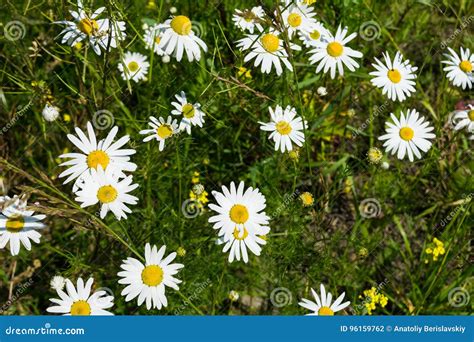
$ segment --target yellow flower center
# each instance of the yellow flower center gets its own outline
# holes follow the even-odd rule
[[[464,72],[467,73],[472,71],[473,70],[473,66],[471,62],[467,60],[463,60],[459,65],[460,69]]]
[[[83,300],[78,300],[71,305],[71,307],[70,311],[71,315],[76,316],[74,315],[83,316],[90,315],[91,313],[91,308],[88,302]]]
[[[267,52],[272,53],[276,52],[279,48],[279,39],[276,35],[272,34],[268,33],[270,34],[265,34],[261,39],[261,43],[263,47]]]
[[[76,24],[76,25],[79,30],[84,33],[88,35],[92,35],[91,34],[99,29],[98,23],[95,20],[91,19],[85,18],[81,20]]]
[[[128,66],[127,66],[130,71],[134,73],[139,69],[139,66],[137,62],[133,61],[129,63]]]
[[[188,104],[190,103],[186,104],[182,107],[182,113],[184,117],[190,119],[188,118],[193,118],[195,114],[195,109],[192,104]]]
[[[326,306],[322,306],[318,311],[318,315],[325,316],[332,316],[334,315],[334,311],[328,307]]]
[[[23,216],[15,216],[7,219],[6,226],[6,230],[11,233],[17,233],[24,229],[24,220]]]
[[[284,121],[279,121],[276,125],[276,130],[282,135],[289,135],[292,130],[292,128],[288,122]]]
[[[236,204],[232,206],[232,207],[229,214],[232,221],[237,224],[241,224],[245,223],[248,219],[249,217],[249,213],[247,209],[244,205],[238,204]]]
[[[97,169],[98,165],[101,165],[103,170],[105,170],[108,165],[110,161],[109,157],[104,151],[100,150],[97,150],[90,152],[88,156],[87,157],[87,165],[91,168]]]
[[[391,82],[395,83],[395,84],[400,82],[401,80],[401,75],[399,71],[395,69],[392,69],[387,72],[387,76]]]
[[[336,42],[332,42],[327,45],[327,52],[330,56],[334,57],[338,57],[342,55],[343,51],[343,47],[340,43]]]
[[[470,110],[468,113],[468,116],[471,121],[474,121],[474,110]]]
[[[321,35],[319,31],[318,30],[315,30],[310,34],[310,38],[314,40],[318,40],[319,39]]]
[[[244,227],[244,231],[242,235],[241,232],[236,228],[238,227],[234,228],[233,235],[236,240],[243,240],[248,236],[248,232]]]
[[[301,24],[302,20],[301,16],[297,13],[291,13],[288,17],[288,22],[290,26],[295,27],[299,27]]]
[[[163,271],[161,267],[156,265],[150,265],[146,267],[142,270],[141,277],[144,284],[153,287],[159,285],[163,280]]]
[[[100,202],[103,203],[110,203],[116,200],[118,194],[117,190],[112,186],[110,185],[106,185],[100,187],[97,193],[97,197]]]
[[[402,139],[406,141],[410,141],[413,137],[414,136],[414,132],[412,128],[408,127],[402,127],[400,130],[399,134]]]
[[[182,35],[189,35],[192,29],[192,24],[189,18],[185,16],[181,15],[174,17],[171,22],[171,27],[177,34]]]
[[[170,137],[173,133],[172,127],[170,125],[166,124],[162,124],[157,130],[157,135],[163,139],[166,139]]]

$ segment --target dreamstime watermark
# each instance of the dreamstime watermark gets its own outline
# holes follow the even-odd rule
[[[470,302],[470,295],[468,291],[468,290],[463,287],[456,287],[452,289],[451,289],[448,294],[448,304],[456,308],[468,305]]]
[[[24,115],[31,106],[32,104],[30,101],[27,105],[23,106],[19,105],[18,108],[19,109],[14,115],[10,121],[0,130],[0,136],[4,135],[10,128],[14,126],[19,119]]]
[[[274,288],[270,295],[270,301],[274,307],[280,308],[288,305],[292,303],[292,295],[291,291],[287,288],[283,287]]]
[[[85,335],[85,328],[52,328],[50,323],[44,323],[44,327],[34,328],[17,328],[10,326],[7,328],[5,328],[5,334],[8,335]]]
[[[374,111],[373,115],[365,120],[356,130],[352,132],[352,139],[356,138],[359,135],[368,127],[371,122],[375,120],[378,116],[386,112],[387,108],[389,104],[388,100],[383,103],[383,104],[379,106],[375,106],[373,111]]]
[[[371,20],[372,21],[367,21],[361,24],[359,28],[359,34],[361,38],[367,41],[372,41],[380,37],[381,33],[381,28],[379,24],[375,21]]]
[[[468,194],[462,194],[463,200],[464,198],[463,203],[455,207],[446,217],[442,219],[439,225],[444,228],[456,215],[458,211],[464,209],[464,206],[471,201],[474,196],[474,193],[470,193]]]
[[[4,27],[4,35],[6,39],[13,42],[18,40],[23,39],[26,33],[26,28],[24,24],[20,21],[16,20],[15,21],[11,21],[7,23]]]
[[[182,312],[184,310],[191,304],[192,300],[197,299],[201,292],[202,292],[209,286],[211,285],[212,281],[208,278],[205,282],[201,283],[197,283],[197,287],[196,288],[193,292],[188,298],[187,300],[183,300],[183,304],[176,309],[175,308],[174,314],[179,316]]]
[[[115,121],[114,115],[109,111],[104,109],[105,110],[101,110],[97,111],[93,114],[92,123],[95,128],[99,130],[105,130],[110,128],[114,125]]]
[[[363,200],[362,200],[360,204],[359,205],[359,210],[361,217],[370,219],[378,217],[381,213],[381,205],[379,201],[377,199],[373,198],[368,198]]]
[[[474,20],[474,16],[467,17],[469,18],[463,17],[462,20],[460,27],[461,28],[458,28],[445,40],[441,42],[440,47],[442,49],[446,49],[451,42],[456,39],[456,37],[464,31]]]
[[[15,291],[12,295],[0,308],[0,314],[2,314],[6,311],[12,306],[14,302],[18,300],[22,295],[34,282],[32,278],[29,278],[27,281],[20,284],[15,288]]]
[[[200,204],[197,200],[193,199],[187,199],[182,203],[181,210],[182,212],[185,217],[189,219],[195,218],[201,214],[202,210]]]
[[[281,213],[284,210],[300,195],[300,191],[298,189],[293,192],[294,193],[289,194],[285,194],[283,197],[283,201],[282,202],[277,208],[270,216],[270,220],[278,217]]]

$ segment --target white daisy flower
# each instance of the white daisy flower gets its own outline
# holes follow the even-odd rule
[[[67,20],[55,22],[57,24],[62,24],[67,26],[58,36],[62,36],[61,43],[73,46],[77,43],[87,39],[97,56],[101,54],[101,50],[110,51],[110,48],[116,48],[119,41],[125,39],[126,34],[125,32],[126,26],[124,21],[113,21],[109,19],[96,19],[107,8],[101,7],[91,14],[84,8],[81,0],[78,0],[77,7],[78,11],[69,11],[75,21],[67,21]]]
[[[66,279],[61,276],[57,276],[59,275],[55,276],[51,279],[50,284],[51,288],[57,291],[62,290],[63,290],[64,287],[66,283]]]
[[[450,121],[453,125],[455,130],[457,131],[466,128],[468,132],[472,133],[473,131],[474,133],[474,106],[469,104],[468,103],[468,108],[464,110],[458,110],[453,113]]]
[[[42,114],[45,120],[49,122],[52,122],[56,120],[59,116],[59,108],[55,106],[48,104],[47,103],[43,109]]]
[[[75,130],[78,137],[68,133],[68,138],[74,145],[80,149],[82,153],[69,153],[58,156],[61,158],[73,158],[59,165],[62,166],[71,166],[59,175],[59,178],[69,176],[64,182],[65,184],[77,178],[78,179],[84,174],[97,169],[99,165],[105,170],[111,170],[119,176],[125,176],[122,171],[136,171],[137,165],[129,161],[131,156],[137,151],[130,149],[120,149],[131,139],[127,134],[114,143],[113,141],[118,131],[118,127],[113,128],[105,139],[98,142],[95,135],[92,124],[88,121],[87,128],[89,137],[86,136],[82,130],[76,127]]]
[[[186,98],[186,94],[182,91],[180,94],[176,94],[175,97],[178,102],[172,102],[172,105],[176,108],[170,112],[174,115],[182,115],[183,117],[180,123],[179,127],[180,131],[186,130],[187,134],[191,134],[191,127],[196,126],[203,127],[205,113],[201,109],[201,105],[198,103],[192,104],[188,102]]]
[[[279,33],[274,30],[269,33],[258,35],[249,34],[244,38],[236,42],[237,46],[242,51],[251,50],[244,58],[245,63],[255,58],[254,66],[257,67],[261,64],[261,72],[269,74],[274,66],[277,74],[279,76],[283,73],[282,62],[289,71],[293,70],[292,66],[288,59],[288,55],[283,45],[283,41],[278,37]],[[294,44],[290,44],[290,47],[295,50],[299,50],[302,48]]]
[[[375,57],[376,63],[372,64],[377,71],[370,72],[369,74],[376,77],[371,79],[371,83],[382,90],[383,95],[387,95],[392,101],[403,101],[417,90],[414,87],[416,83],[414,80],[418,77],[414,72],[419,68],[411,66],[409,60],[403,61],[403,57],[400,52],[397,52],[393,61],[391,60],[388,51],[383,55],[385,62],[385,64]]]
[[[32,248],[30,240],[38,244],[40,242],[41,234],[37,231],[46,227],[41,221],[47,216],[43,215],[34,215],[34,211],[26,210],[26,201],[21,200],[17,195],[12,199],[7,196],[2,197],[3,209],[0,215],[0,249],[4,249],[8,242],[9,244],[11,255],[14,256],[19,254],[21,245],[23,245],[29,252]]]
[[[59,295],[60,299],[53,298],[49,300],[56,305],[47,308],[47,312],[54,313],[58,313],[67,316],[71,315],[86,316],[90,315],[94,316],[113,315],[112,313],[106,310],[113,306],[114,297],[107,295],[107,292],[102,290],[91,294],[92,286],[94,281],[93,278],[89,278],[85,285],[82,278],[78,278],[76,288],[68,278],[65,282],[67,293],[58,288],[56,293]]]
[[[121,268],[124,270],[117,274],[121,279],[117,283],[127,285],[121,293],[127,302],[137,297],[139,306],[146,302],[147,309],[167,307],[168,303],[165,293],[165,286],[170,287],[176,290],[179,290],[178,284],[182,281],[172,276],[177,274],[179,270],[183,268],[184,264],[175,263],[171,263],[176,257],[175,251],[164,258],[166,246],[162,246],[158,251],[155,245],[151,246],[148,242],[145,247],[145,265],[140,261],[134,258],[130,257],[123,261]]]
[[[386,152],[393,154],[398,151],[397,155],[398,159],[403,159],[407,153],[408,154],[409,160],[414,161],[414,154],[419,160],[421,156],[420,150],[426,153],[430,148],[432,144],[428,139],[432,139],[435,138],[435,134],[429,133],[435,129],[430,126],[428,121],[425,121],[425,118],[419,115],[418,111],[414,110],[408,110],[406,117],[402,112],[399,121],[392,112],[391,116],[393,123],[387,122],[386,134],[380,137],[379,140],[386,140],[383,146],[386,147]]]
[[[448,49],[451,55],[447,54],[444,56],[449,59],[441,62],[443,63],[449,65],[442,70],[449,72],[447,74],[447,78],[452,82],[454,86],[461,86],[463,90],[467,88],[471,89],[473,85],[474,81],[473,67],[474,63],[474,52],[472,55],[469,48],[463,49],[461,46],[460,51],[460,58],[454,50],[448,47]]]
[[[332,299],[332,294],[329,292],[326,293],[325,287],[322,283],[320,286],[321,295],[320,296],[311,288],[312,294],[316,302],[303,298],[299,305],[313,312],[306,315],[315,316],[332,316],[336,312],[342,310],[350,305],[350,301],[342,303],[345,295],[344,291],[331,305]]]
[[[246,10],[248,9],[242,11],[238,9],[235,10],[236,14],[233,14],[232,20],[235,26],[239,28],[243,31],[247,31],[253,34],[256,27],[260,32],[263,31],[263,27],[259,22],[263,20],[265,13],[261,6],[257,6],[252,8],[251,10]]]
[[[302,30],[298,32],[299,39],[301,40],[306,47],[314,47],[316,42],[322,41],[328,39],[325,37],[330,36],[329,31],[325,28],[323,24],[319,22],[314,22],[316,23],[311,24],[307,30]]]
[[[218,234],[220,238],[219,244],[225,243],[223,252],[227,252],[230,248],[229,263],[235,259],[240,260],[240,253],[241,251],[244,262],[248,262],[248,257],[246,248],[248,248],[256,255],[260,255],[261,247],[259,247],[267,242],[260,237],[267,234],[271,230],[267,227],[270,218],[266,214],[264,210],[266,206],[266,200],[259,190],[250,187],[244,191],[244,182],[240,182],[237,190],[233,181],[230,185],[230,190],[226,187],[222,185],[222,192],[214,191],[212,193],[218,204],[209,204],[209,208],[219,214],[209,218],[209,223],[214,223],[213,228],[219,230]]]
[[[163,25],[164,31],[158,48],[163,50],[166,55],[172,55],[179,62],[182,58],[184,53],[186,53],[187,59],[191,62],[194,60],[199,61],[201,57],[201,49],[207,52],[207,45],[192,31],[192,23],[190,19],[183,15],[179,15],[167,20]]]
[[[122,218],[127,218],[126,213],[132,212],[127,205],[137,205],[138,198],[128,193],[138,188],[138,184],[132,184],[133,180],[132,175],[121,179],[116,176],[110,168],[104,171],[99,164],[98,170],[92,169],[90,173],[85,173],[77,184],[79,190],[77,191],[75,200],[80,203],[82,208],[101,203],[100,217],[103,219],[110,210],[119,221]]]
[[[121,71],[121,75],[124,80],[132,80],[137,83],[141,80],[146,80],[146,76],[148,71],[149,66],[149,62],[147,60],[147,56],[134,52],[128,52],[128,51],[124,54],[122,62],[119,63],[118,66],[119,71]]]
[[[311,32],[312,25],[316,24],[317,20],[314,18],[317,14],[313,10],[313,8],[301,2],[297,2],[287,1],[287,5],[286,3],[285,6],[280,6],[282,19],[288,33],[288,37],[291,39],[296,32]]]
[[[163,25],[161,24],[156,24],[147,28],[145,31],[144,35],[144,39],[145,45],[147,50],[153,50],[156,55],[162,56],[164,55],[164,51],[160,48],[160,43],[163,36],[163,34],[165,30]]]
[[[282,106],[277,105],[274,111],[270,106],[269,109],[272,120],[268,123],[258,122],[261,124],[260,129],[264,131],[271,131],[269,138],[275,142],[275,151],[280,150],[282,153],[293,150],[293,143],[300,147],[302,146],[305,140],[303,129],[303,121],[301,117],[297,116],[296,109],[288,106],[283,110]]]
[[[315,73],[319,73],[322,69],[326,74],[330,69],[330,75],[333,80],[336,75],[336,69],[339,73],[342,76],[344,72],[343,66],[345,65],[350,71],[355,71],[360,65],[352,58],[360,58],[363,56],[361,52],[351,49],[345,45],[357,36],[357,34],[353,33],[346,37],[347,33],[347,26],[343,30],[339,25],[335,37],[330,34],[326,36],[326,40],[321,40],[313,44],[316,48],[308,52],[312,54],[309,59],[311,64],[319,63]]]
[[[149,129],[141,130],[139,133],[143,135],[151,134],[143,139],[143,143],[152,140],[154,137],[159,143],[159,151],[163,151],[165,145],[165,141],[173,136],[179,132],[177,121],[170,116],[168,116],[166,121],[161,117],[158,119],[150,115],[149,120],[150,120],[149,125],[153,129]]]

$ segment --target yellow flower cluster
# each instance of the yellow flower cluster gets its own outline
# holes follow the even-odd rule
[[[359,298],[365,298],[364,302],[364,306],[365,306],[369,315],[372,315],[372,310],[373,312],[376,308],[377,304],[382,308],[386,306],[388,302],[388,298],[386,296],[379,292],[377,288],[373,287],[371,289],[365,290],[364,289],[363,296],[361,295],[360,294]]]
[[[432,247],[430,247],[426,248],[425,253],[429,255],[432,255],[432,259],[433,261],[437,261],[439,256],[445,254],[445,252],[444,243],[438,239],[437,238],[433,238],[433,243]],[[430,261],[427,259],[425,259],[425,263],[427,263]]]
[[[248,79],[252,79],[251,71],[248,69],[244,67],[239,67],[238,70],[239,68],[238,74],[237,72],[238,77],[244,77]]]
[[[190,192],[189,197],[192,201],[196,203],[199,209],[203,209],[204,205],[206,205],[209,201],[208,197],[208,193],[209,192],[205,191],[204,187],[200,182],[200,176],[199,172],[194,172],[191,181],[194,185],[191,191]]]

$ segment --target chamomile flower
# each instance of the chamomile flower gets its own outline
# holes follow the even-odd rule
[[[330,76],[334,79],[336,75],[336,69],[342,77],[344,71],[343,66],[345,66],[351,71],[353,71],[360,66],[353,58],[362,58],[362,53],[352,49],[346,45],[358,35],[353,33],[346,37],[347,33],[347,26],[343,29],[339,25],[335,37],[331,34],[327,35],[325,40],[321,40],[313,44],[316,48],[308,52],[312,54],[309,59],[310,63],[313,64],[318,63],[316,73],[319,73],[322,69],[326,74],[330,70]]]
[[[177,263],[170,263],[176,258],[176,253],[174,252],[165,257],[166,246],[162,246],[159,251],[155,245],[151,246],[148,242],[145,247],[145,266],[137,259],[130,257],[123,261],[121,268],[124,270],[118,273],[119,278],[120,276],[119,284],[127,285],[121,293],[127,302],[137,297],[139,306],[145,302],[147,309],[156,308],[160,309],[167,306],[168,302],[165,293],[165,287],[170,287],[176,290],[179,290],[178,284],[182,281],[174,277],[184,265]]]
[[[311,32],[311,27],[317,22],[315,18],[316,14],[313,10],[313,8],[304,3],[300,2],[286,1],[285,6],[280,6],[282,19],[288,33],[288,37],[291,39],[296,32]]]
[[[445,54],[445,57],[449,59],[441,62],[448,65],[443,70],[447,72],[447,78],[452,82],[454,86],[461,86],[463,90],[467,88],[471,89],[473,85],[474,81],[473,67],[474,65],[474,52],[472,55],[469,48],[463,49],[461,46],[460,51],[460,56],[452,49],[448,47],[450,54]]]
[[[99,164],[98,170],[92,169],[90,173],[85,173],[77,184],[78,188],[75,200],[80,203],[82,208],[101,203],[100,217],[103,219],[110,210],[117,219],[127,218],[126,213],[132,213],[127,205],[133,205],[137,204],[138,198],[128,193],[138,188],[138,184],[132,184],[133,180],[133,176],[128,176],[124,178],[118,178],[110,168],[104,171]]]
[[[472,133],[474,132],[474,106],[469,104],[468,106],[469,107],[464,110],[458,110],[453,113],[451,117],[451,121],[454,127],[454,130],[458,131],[464,128],[469,132]]]
[[[141,130],[139,133],[143,135],[151,134],[143,139],[143,143],[152,140],[154,137],[159,143],[159,151],[163,151],[165,144],[166,140],[170,138],[175,134],[179,132],[177,121],[170,116],[168,116],[166,121],[161,117],[158,119],[150,115],[149,120],[149,125],[153,129],[149,129]]]
[[[183,91],[179,94],[176,94],[175,97],[178,102],[172,102],[172,105],[176,108],[172,110],[171,114],[176,115],[182,115],[183,117],[179,125],[179,131],[185,131],[189,134],[191,134],[191,126],[197,126],[202,127],[204,122],[204,118],[205,114],[201,109],[201,105],[198,103],[192,104],[187,101],[186,95]]]
[[[274,66],[278,77],[283,73],[282,63],[288,70],[292,71],[293,69],[291,64],[288,59],[288,55],[283,45],[283,40],[280,39],[278,31],[271,31],[271,32],[257,35],[249,34],[244,38],[236,42],[237,46],[241,51],[252,50],[244,57],[244,64],[255,58],[254,66],[257,67],[261,64],[261,72],[269,74]],[[290,49],[299,50],[302,48],[294,44],[290,44]]]
[[[112,313],[106,310],[113,306],[114,297],[106,294],[108,293],[102,290],[92,293],[93,278],[89,278],[85,284],[82,278],[78,278],[76,288],[69,279],[65,279],[66,293],[59,286],[56,290],[60,299],[54,298],[50,299],[51,303],[57,304],[47,308],[47,312],[53,313],[57,313],[65,315],[80,316],[94,316],[113,315]]]
[[[398,159],[403,159],[407,153],[410,161],[413,161],[415,155],[419,160],[421,156],[420,150],[426,153],[430,149],[432,144],[428,139],[434,139],[436,134],[430,133],[435,129],[429,125],[429,122],[424,119],[414,108],[413,110],[408,110],[406,117],[402,111],[399,121],[392,112],[391,117],[394,123],[386,122],[387,126],[386,130],[387,134],[381,136],[378,140],[386,140],[383,145],[386,149],[387,153],[391,152],[392,155],[397,152]]]
[[[163,56],[165,52],[161,49],[160,44],[164,31],[164,26],[161,24],[156,24],[154,25],[146,28],[144,35],[144,39],[145,45],[148,50],[153,50],[156,55]]]
[[[73,46],[84,40],[88,40],[95,53],[101,56],[101,50],[108,51],[112,48],[116,48],[119,41],[124,40],[126,35],[125,31],[126,27],[125,22],[121,21],[115,21],[108,19],[97,19],[97,17],[105,11],[106,7],[101,7],[91,14],[84,7],[81,0],[77,1],[77,11],[69,11],[75,21],[67,21],[67,20],[55,22],[57,24],[62,24],[67,26],[58,36],[62,36],[61,43]]]
[[[323,24],[319,22],[315,22],[310,25],[306,30],[302,30],[298,32],[299,39],[301,40],[306,47],[314,47],[315,43],[326,39],[326,37],[330,35],[329,31],[325,28]]]
[[[88,138],[82,130],[77,127],[75,129],[77,137],[68,133],[68,139],[83,153],[68,153],[58,156],[61,158],[72,158],[59,166],[68,166],[70,167],[59,175],[60,178],[68,176],[64,183],[65,184],[75,179],[79,179],[84,174],[101,167],[105,170],[111,170],[119,176],[124,176],[123,171],[136,171],[137,165],[129,161],[131,156],[137,151],[130,149],[121,149],[130,139],[128,135],[124,136],[115,142],[114,140],[119,128],[115,126],[109,133],[105,139],[98,142],[91,123],[88,121],[87,126]]]
[[[118,63],[118,68],[121,73],[122,78],[125,80],[132,80],[137,83],[141,80],[146,80],[146,76],[148,71],[149,66],[149,62],[147,60],[147,56],[134,52],[130,52],[126,51],[124,55],[122,62]]]
[[[387,51],[383,55],[385,62],[385,64],[375,57],[376,63],[372,64],[376,70],[369,74],[376,77],[371,79],[371,83],[382,90],[383,95],[387,95],[392,101],[403,101],[417,90],[414,87],[416,83],[415,80],[417,76],[415,72],[418,68],[411,66],[409,60],[403,61],[403,57],[400,52],[397,52],[393,61],[391,59]]]
[[[334,313],[344,309],[350,305],[350,301],[342,303],[345,295],[344,291],[332,304],[332,295],[330,292],[326,292],[326,290],[323,284],[320,285],[320,296],[311,288],[312,294],[316,302],[303,298],[299,305],[313,312],[306,315],[315,316],[330,316],[334,315]]]
[[[275,151],[279,150],[283,153],[286,151],[291,151],[293,148],[293,143],[300,147],[302,146],[305,140],[303,129],[303,121],[301,117],[297,116],[296,109],[288,105],[284,110],[281,106],[277,105],[274,111],[270,106],[269,108],[271,119],[269,123],[258,122],[261,124],[260,129],[264,131],[271,131],[269,138],[275,142]]]
[[[233,14],[232,20],[235,26],[239,28],[243,31],[247,31],[253,34],[256,27],[259,31],[263,31],[263,27],[260,23],[264,17],[265,13],[261,6],[257,6],[252,8],[253,9],[247,10],[247,9],[242,11],[238,9],[235,10],[235,14]]]
[[[199,61],[201,57],[201,49],[207,52],[207,44],[195,34],[192,29],[192,23],[190,19],[183,15],[179,15],[167,20],[163,25],[164,31],[159,44],[159,48],[163,50],[166,55],[172,55],[179,62],[182,58],[184,53],[186,54],[188,61],[192,62],[194,60]]]
[[[2,197],[3,209],[0,215],[0,249],[3,249],[9,242],[10,254],[14,256],[19,254],[21,245],[23,245],[28,251],[31,250],[31,244],[30,240],[38,244],[40,241],[41,234],[37,231],[46,227],[41,221],[47,216],[43,215],[34,215],[34,211],[26,210],[26,202],[21,200],[16,196],[12,199],[7,196]]]

